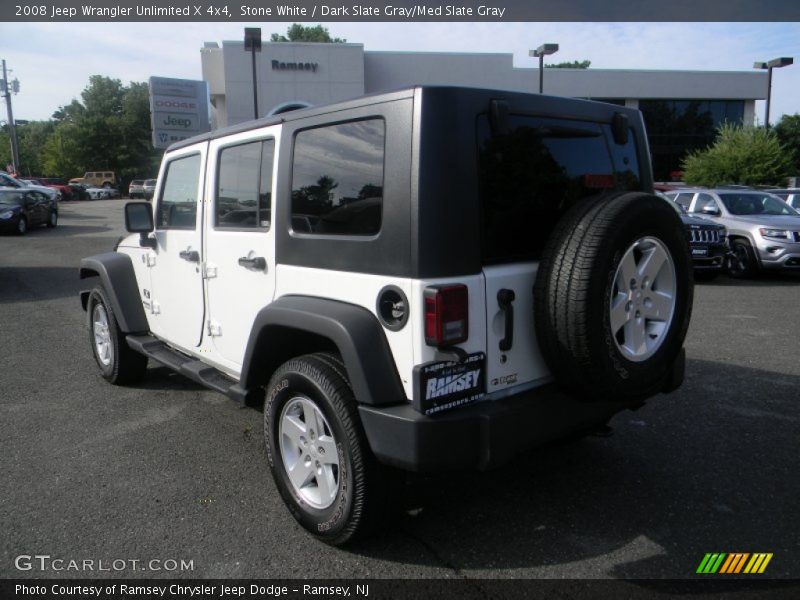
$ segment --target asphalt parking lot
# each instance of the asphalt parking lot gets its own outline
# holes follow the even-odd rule
[[[290,517],[269,476],[262,447],[260,411],[238,405],[152,364],[146,382],[134,388],[117,388],[103,381],[92,358],[85,316],[78,301],[80,257],[111,250],[122,231],[122,200],[62,204],[59,228],[35,230],[24,237],[0,236],[0,480],[0,577],[106,576],[252,577],[599,578],[690,578],[706,552],[774,552],[766,576],[800,578],[800,277],[772,276],[745,283],[723,278],[696,287],[694,314],[687,343],[687,378],[679,392],[652,400],[645,408],[616,416],[613,436],[554,445],[529,453],[495,472],[428,477],[407,487],[406,510],[378,537],[346,550],[331,548],[308,537]],[[176,572],[127,570],[119,573],[17,571],[15,556],[45,554],[65,559],[192,560],[194,569]]]

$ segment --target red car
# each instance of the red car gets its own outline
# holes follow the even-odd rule
[[[73,200],[73,192],[71,187],[67,185],[63,179],[59,178],[51,178],[37,177],[36,180],[43,186],[49,187],[58,190],[61,194],[63,200]]]

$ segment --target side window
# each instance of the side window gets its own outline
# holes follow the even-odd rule
[[[197,201],[197,193],[200,174],[200,154],[195,154],[173,160],[168,163],[165,173],[165,178],[158,204],[156,226],[161,229],[194,229],[196,225]]]
[[[292,230],[300,234],[355,235],[375,235],[380,231],[382,216],[385,133],[385,122],[378,118],[321,127],[299,132],[295,139],[292,178]]]
[[[247,143],[225,148],[220,151],[215,213],[215,227],[222,228],[248,229],[253,228],[269,228],[271,219],[271,203],[272,171],[274,155],[274,139]]]

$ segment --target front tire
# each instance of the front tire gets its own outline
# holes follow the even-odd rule
[[[341,545],[367,534],[379,521],[382,510],[389,504],[385,500],[387,474],[372,455],[358,416],[356,400],[342,370],[336,366],[340,363],[330,355],[306,355],[288,361],[277,370],[268,384],[264,415],[265,444],[270,467],[276,486],[293,517],[308,531],[320,540],[332,545]]]
[[[136,352],[127,346],[124,340],[125,335],[119,327],[114,313],[107,298],[105,291],[101,286],[97,286],[91,292],[87,305],[87,310],[89,322],[89,335],[94,357],[103,377],[114,385],[123,385],[135,383],[141,380],[145,376],[148,358]]]
[[[17,226],[16,233],[19,235],[26,235],[28,231],[28,224],[27,220],[24,216],[20,216]]]
[[[728,272],[729,276],[739,279],[746,279],[754,277],[758,271],[758,267],[754,251],[748,241],[741,239],[732,240],[731,248],[732,254],[728,261]]]

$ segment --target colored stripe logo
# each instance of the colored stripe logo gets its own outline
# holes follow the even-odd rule
[[[706,553],[696,571],[699,574],[759,574],[764,573],[774,553]]]

